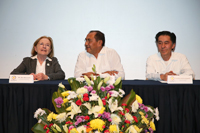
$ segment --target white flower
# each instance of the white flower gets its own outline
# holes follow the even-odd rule
[[[133,118],[131,114],[129,113],[125,113],[125,118],[131,122],[133,121]]]
[[[80,125],[77,129],[78,133],[83,133],[81,132],[86,133],[86,128],[83,124],[81,127]]]
[[[120,89],[119,90],[119,96],[122,97],[124,96],[122,95],[126,95],[125,94],[124,90]]]
[[[123,110],[123,108],[122,107],[118,107],[118,101],[115,99],[113,103],[112,98],[110,98],[108,102],[109,103],[109,107],[112,113],[113,112],[117,110]]]
[[[127,132],[128,130],[128,133],[137,133],[137,132],[133,125],[132,125],[125,131]]]
[[[155,108],[154,110],[155,112],[154,114],[156,117],[157,122],[160,118],[159,117],[159,113],[158,108]]]
[[[41,115],[46,114],[46,112],[40,108],[38,108],[38,111],[37,109],[34,115],[34,118],[38,118],[38,115],[43,116]]]
[[[71,112],[67,113],[67,116],[71,115],[71,119],[73,119],[74,115],[80,113],[81,113],[80,107],[79,107],[73,102],[71,102]]]
[[[89,115],[94,114],[96,119],[97,116],[98,117],[99,112],[102,108],[102,106],[97,106],[91,107],[91,104],[87,102],[87,103],[82,104],[87,107],[89,111],[88,112]]]
[[[89,101],[98,101],[99,96],[97,94],[93,94],[91,93],[92,96],[89,97]]]
[[[111,92],[111,96],[114,97],[118,97],[119,93],[119,92],[112,90],[114,91],[109,91]]]
[[[68,128],[66,123],[63,127],[63,128],[65,132],[66,133],[68,133]]]
[[[97,130],[93,133],[100,133],[102,133]]]
[[[81,94],[82,95],[86,93],[88,93],[88,89],[83,87],[79,88],[78,88],[76,92],[77,94]]]
[[[137,111],[139,107],[138,101],[136,100],[132,103],[131,107],[132,105],[132,112],[135,112],[133,113],[137,112]]]
[[[110,80],[107,82],[109,85],[113,85],[115,82],[115,76],[110,76]]]
[[[58,121],[60,123],[66,120],[67,116],[65,111],[64,113],[61,113],[56,116],[56,121]]]
[[[63,82],[59,83],[58,87],[59,85],[59,87],[64,89],[66,87],[61,83]]]
[[[115,114],[111,114],[112,124],[116,124],[117,125],[121,122],[121,118],[117,115]]]
[[[76,78],[77,81],[82,82],[86,80],[83,78]]]
[[[149,107],[147,107],[149,111],[153,113],[153,110]]]
[[[68,91],[69,95],[67,97],[68,100],[72,99],[77,97],[77,94],[73,91]]]
[[[41,123],[43,121],[40,119],[39,118],[38,123]]]

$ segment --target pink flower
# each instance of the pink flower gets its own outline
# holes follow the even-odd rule
[[[61,105],[55,105],[59,108],[61,108]]]
[[[114,89],[114,86],[112,85],[109,86],[111,87],[109,88]]]
[[[55,103],[58,104],[62,104],[63,103],[63,99],[61,97],[57,97],[59,98],[54,99]]]
[[[92,88],[94,87],[90,86],[86,88],[89,90],[87,91],[92,91],[94,89]]]
[[[69,130],[73,129],[74,127],[72,124],[70,127],[69,125]]]
[[[100,87],[101,91],[105,92],[104,91],[106,90],[105,87],[101,87],[101,89]]]
[[[112,87],[108,86],[105,88],[107,91],[111,90],[111,88]]]
[[[94,90],[91,91],[92,94],[96,94],[96,91]]]

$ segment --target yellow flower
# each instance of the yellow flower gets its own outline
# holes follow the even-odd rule
[[[142,104],[143,102],[142,98],[138,95],[136,93],[136,99],[138,102],[138,103]]]
[[[61,94],[64,98],[65,97],[69,95],[68,91],[64,91],[66,92],[62,92]]]
[[[64,100],[63,98],[63,103],[69,102],[68,101],[68,99],[66,97]]]
[[[70,107],[67,108],[66,111],[71,111],[72,109],[71,105]]]
[[[142,118],[142,123],[145,123],[147,126],[149,123],[149,122],[145,116],[141,116]]]
[[[151,121],[150,124],[150,126],[153,130],[154,132],[156,130],[155,125],[153,121]]]
[[[109,131],[112,133],[117,132],[117,126],[115,125],[110,125],[109,127]]]
[[[140,111],[139,114],[142,116],[144,116],[144,113]]]
[[[58,114],[53,114],[53,119],[56,119],[57,115]]]
[[[47,116],[47,121],[52,121],[52,119],[56,119],[56,117],[57,115],[52,112]]]
[[[70,133],[77,133],[79,132],[75,129],[77,128],[74,128],[70,130]]]
[[[94,119],[90,121],[90,127],[95,130],[98,129],[98,131],[103,131],[103,125],[105,125],[105,122],[103,120],[99,119]]]
[[[135,125],[134,126],[135,130],[140,133],[142,131],[142,127],[141,129],[139,128]]]
[[[105,107],[102,107],[100,111],[97,113],[102,114],[103,114],[105,109]]]

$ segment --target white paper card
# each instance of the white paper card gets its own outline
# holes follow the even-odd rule
[[[193,81],[192,76],[181,76],[173,75],[169,75],[167,81],[168,84],[193,84]]]
[[[34,83],[33,76],[34,75],[10,75],[9,79],[9,83]]]

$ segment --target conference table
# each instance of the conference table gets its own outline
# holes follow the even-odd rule
[[[123,83],[122,88],[125,91],[126,95],[133,89],[136,93],[142,97],[144,105],[150,105],[154,107],[158,107],[159,111],[160,120],[158,121],[155,120],[156,129],[155,133],[200,133],[200,80],[194,80],[192,84],[172,84],[162,83],[158,81],[144,80],[123,80],[122,83]],[[31,129],[33,125],[37,123],[37,119],[34,118],[34,112],[39,108],[47,108],[52,111],[55,112],[52,102],[52,96],[53,92],[57,91],[59,82],[60,83],[61,81],[64,86],[65,84],[66,89],[70,90],[70,86],[67,80],[47,81],[39,81],[32,83],[9,83],[9,79],[0,79],[0,133],[32,133]]]

